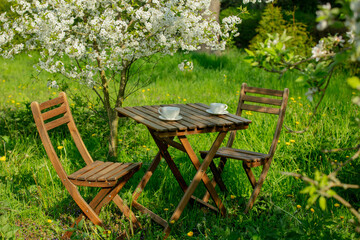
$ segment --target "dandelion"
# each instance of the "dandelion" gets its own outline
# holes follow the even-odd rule
[[[145,150],[150,151],[150,149],[148,148]]]
[[[169,92],[168,94],[167,92],[166,96],[170,96]]]
[[[294,103],[296,103],[295,99],[293,102]]]
[[[334,160],[335,164],[337,161],[338,160]]]
[[[75,104],[73,103],[71,103],[71,106],[75,106]]]
[[[298,210],[299,209],[301,208],[301,205],[298,205],[296,206]]]
[[[171,220],[170,223],[170,224],[174,224],[175,222],[175,220]]]
[[[235,195],[231,195],[230,197],[231,199],[235,199],[237,197]]]
[[[145,89],[143,89],[142,91],[144,94],[145,90]]]
[[[287,142],[284,144],[289,145],[290,145],[290,142]]]
[[[300,100],[301,98],[299,95],[298,99]]]
[[[340,216],[340,219],[344,219],[344,216]]]
[[[297,121],[296,120],[295,124],[298,125],[301,123]]]
[[[54,95],[58,94],[56,92],[52,92],[53,96]]]
[[[278,140],[278,143],[280,143],[280,140]]]
[[[325,117],[326,115],[327,114],[322,114],[322,117]]]
[[[311,116],[312,114],[312,112],[307,113]]]
[[[183,101],[187,101],[188,100],[184,98]]]
[[[291,143],[295,143],[295,140],[290,140]]]
[[[124,140],[120,139],[119,138],[119,142],[122,142]]]
[[[313,214],[315,211],[312,207],[310,210]]]
[[[349,156],[346,156],[346,158],[349,158]]]
[[[143,148],[146,148],[146,145],[143,145]]]
[[[13,95],[9,95],[8,98],[11,98],[12,96]]]
[[[192,237],[193,236],[193,232],[191,231],[187,233],[187,236]]]
[[[354,95],[357,93],[353,92],[351,93]]]
[[[64,146],[58,146],[58,147],[56,148],[60,150],[64,148]]]
[[[15,100],[11,100],[11,103],[15,103]]]
[[[304,105],[301,103],[299,103],[299,106],[302,107]]]
[[[5,80],[2,80],[3,83],[5,83]]]
[[[1,158],[0,156],[0,161],[3,161],[1,162],[6,161],[6,156],[2,156]]]
[[[164,211],[168,211],[169,209],[168,208],[164,208]]]
[[[178,96],[178,99],[180,99],[182,98]]]
[[[298,178],[300,177],[295,177],[296,180],[300,179]]]
[[[92,137],[96,136],[96,133],[95,133],[91,135],[94,136]]]
[[[111,234],[111,231],[109,230],[106,232],[109,234]]]
[[[100,87],[99,85],[98,89],[102,89],[101,85]]]
[[[52,220],[50,219],[47,220],[48,223],[52,223]]]
[[[340,207],[340,204],[336,203],[333,205],[336,207]]]
[[[293,97],[289,98],[293,101],[295,100]]]
[[[148,91],[150,91],[149,87],[147,90]]]

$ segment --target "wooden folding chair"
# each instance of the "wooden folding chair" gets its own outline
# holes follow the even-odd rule
[[[127,218],[133,223],[135,227],[141,227],[135,216],[129,208],[124,204],[123,200],[119,197],[118,193],[129,179],[133,176],[134,173],[140,169],[142,163],[129,163],[93,161],[86,148],[83,142],[73,119],[65,93],[61,92],[59,97],[42,103],[32,102],[31,107],[36,125],[43,144],[48,155],[58,175],[68,191],[77,204],[81,209],[83,213],[76,220],[76,224],[85,216],[91,220],[96,225],[102,225],[103,223],[99,216],[100,211],[102,207],[112,201],[116,204]],[[69,175],[65,171],[59,158],[51,142],[48,131],[62,125],[66,123],[77,148],[86,164],[85,167]],[[102,188],[99,192],[89,204],[83,199],[78,190],[77,186],[96,187]],[[73,232],[69,231],[62,238],[69,238]],[[49,111],[42,112],[44,109]]]
[[[239,101],[236,113],[237,115],[241,116],[243,110],[279,115],[272,143],[268,154],[261,153],[238,149],[232,148],[236,133],[236,131],[232,131],[226,146],[219,149],[214,158],[220,157],[220,162],[217,168],[212,161],[210,168],[214,173],[215,178],[211,181],[215,187],[217,180],[223,191],[224,188],[224,184],[219,176],[223,170],[227,160],[229,158],[243,161],[243,167],[253,188],[252,194],[246,206],[245,213],[247,213],[252,207],[258,195],[263,184],[271,164],[276,148],[284,120],[289,91],[286,87],[283,91],[252,87],[248,87],[246,83],[243,83],[241,89]],[[259,166],[263,166],[262,171],[257,182],[251,168]],[[209,151],[200,151],[202,158],[204,158]],[[258,96],[263,95],[281,97],[281,99]],[[203,200],[207,202],[209,198],[209,193],[207,192],[204,197]],[[244,102],[259,103],[262,105],[251,105]],[[248,95],[248,93],[258,95]],[[266,105],[273,105],[270,107]],[[280,106],[276,108],[274,106]]]

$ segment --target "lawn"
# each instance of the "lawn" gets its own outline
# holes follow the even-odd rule
[[[356,145],[358,131],[350,119],[356,115],[358,108],[351,103],[352,91],[346,83],[347,72],[338,68],[328,88],[326,95],[308,131],[302,134],[290,134],[283,129],[275,156],[265,184],[251,212],[245,216],[243,210],[252,190],[240,162],[232,161],[228,163],[223,174],[223,178],[230,192],[221,195],[226,205],[229,215],[225,218],[197,205],[188,205],[178,221],[174,225],[169,239],[359,239],[351,222],[352,216],[344,206],[338,205],[334,199],[328,199],[326,212],[316,204],[306,209],[307,196],[299,192],[306,186],[301,180],[286,176],[281,172],[293,172],[305,174],[312,177],[316,171],[327,173],[352,155],[353,151],[344,151],[328,154],[323,154],[322,149],[349,148]],[[59,90],[47,88],[46,82],[55,78],[45,73],[38,74],[33,68],[36,59],[21,55],[12,60],[0,60],[0,157],[5,156],[5,160],[0,162],[0,237],[6,234],[16,239],[58,239],[79,214],[80,210],[62,185],[45,152],[38,135],[29,106],[32,101],[44,101],[57,96]],[[228,104],[230,113],[235,113],[241,84],[245,82],[250,86],[278,89],[290,88],[290,97],[284,125],[298,131],[306,127],[318,98],[311,102],[306,99],[305,93],[307,89],[299,83],[295,82],[296,74],[285,74],[282,78],[252,67],[243,62],[244,54],[239,51],[232,50],[218,56],[197,53],[189,54],[178,54],[161,58],[151,76],[141,72],[140,78],[145,79],[150,76],[152,81],[126,99],[124,106],[201,102],[206,104],[221,102]],[[107,124],[93,111],[101,108],[90,89],[75,83],[68,83],[67,91],[72,97],[83,93],[90,97],[88,101],[71,101],[73,115],[86,146],[94,159],[107,160]],[[127,119],[122,119],[119,128],[119,155],[117,161],[126,162],[143,162],[143,167],[119,193],[130,203],[132,192],[157,152],[155,144],[145,127]],[[183,192],[163,161],[138,201],[164,218],[169,219]],[[237,135],[234,147],[267,153],[271,143],[276,119],[261,114],[246,112],[243,116],[253,121],[249,128]],[[75,238],[116,239],[122,231],[129,229],[129,223],[111,203],[99,216],[105,221],[105,233],[97,231],[88,221],[74,233]],[[64,148],[57,150],[66,170],[70,172],[84,165],[68,133],[63,129],[57,129],[53,144]],[[144,230],[129,234],[129,239],[161,239],[162,228],[135,210],[144,226]],[[185,155],[172,149],[171,153],[188,183],[196,171]],[[340,171],[339,178],[346,183],[360,184],[359,161],[357,160]],[[215,134],[189,136],[195,152],[208,149],[215,138]],[[358,209],[360,195],[358,191],[334,189]],[[194,62],[194,70],[181,72],[177,65],[186,59]],[[85,197],[91,199],[95,193],[95,189],[80,189]],[[200,197],[204,194],[205,188],[201,184],[194,194]],[[58,82],[65,81],[59,76]],[[192,230],[193,236],[186,235]]]

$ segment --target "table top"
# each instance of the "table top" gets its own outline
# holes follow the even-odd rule
[[[188,104],[171,104],[147,106],[140,106],[120,108],[116,108],[120,117],[129,117],[140,123],[144,124],[146,126],[159,136],[167,137],[168,136],[176,136],[194,134],[208,132],[214,132],[235,130],[247,128],[252,121],[230,113],[221,115],[216,115],[205,112],[210,107],[201,103],[190,103]],[[173,121],[165,121],[160,119],[159,116],[158,109],[163,106],[171,106],[180,108],[180,112],[181,120]]]

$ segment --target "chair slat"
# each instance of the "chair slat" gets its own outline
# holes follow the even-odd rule
[[[104,163],[100,161],[96,161],[92,163],[93,164],[88,165],[81,169],[68,176],[69,179],[73,179],[74,181],[76,179],[83,174],[91,170],[92,169],[93,169],[102,164]]]
[[[55,98],[40,104],[40,109],[41,111],[47,108],[49,108],[56,105],[64,103],[64,101],[65,101],[63,96],[62,96]]]
[[[64,105],[59,107],[46,112],[42,113],[42,117],[44,121],[45,121],[58,115],[65,113],[67,110],[66,111],[66,106]]]
[[[106,168],[110,165],[114,163],[110,162],[104,162],[104,163],[86,172],[80,176],[77,177],[77,180],[80,180],[87,181],[88,179],[89,178]]]
[[[123,163],[123,164],[115,169],[114,169],[111,171],[98,178],[98,181],[106,181],[110,179],[110,177],[118,173],[119,172],[120,172],[124,169],[130,165],[130,163]]]
[[[254,87],[250,87],[246,86],[245,88],[245,92],[251,93],[255,93],[267,95],[274,96],[282,97],[283,95],[283,91],[270,89],[260,88]]]
[[[45,124],[46,130],[48,131],[61,125],[70,122],[70,117],[66,115],[62,117],[52,121]]]
[[[87,177],[87,181],[99,181],[99,178],[111,171],[117,168],[123,164],[118,162],[116,163],[114,163],[108,166],[101,171],[88,178]]]
[[[133,170],[139,167],[139,164],[137,163],[130,163],[128,167],[127,167],[121,171],[107,179],[110,181],[113,181],[118,179],[122,177],[128,173],[128,172]]]
[[[262,103],[265,104],[281,106],[282,102],[282,100],[278,99],[269,98],[253,96],[248,95],[244,95],[244,96],[243,100],[246,101],[258,103]]]
[[[279,115],[280,111],[280,109],[276,108],[267,107],[254,105],[244,104],[243,103],[241,108],[244,110],[260,112],[265,113],[274,114]]]

